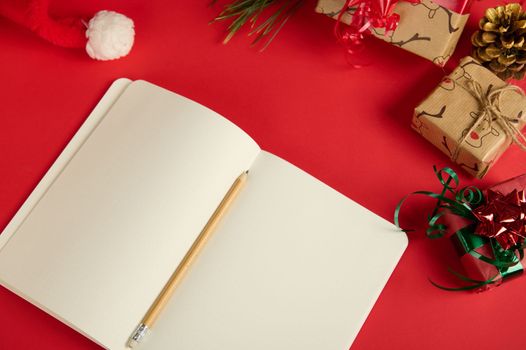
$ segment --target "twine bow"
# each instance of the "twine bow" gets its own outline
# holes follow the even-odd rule
[[[493,121],[497,123],[511,141],[516,144],[524,151],[526,151],[526,137],[520,131],[518,127],[520,119],[511,117],[504,115],[501,109],[501,101],[502,95],[506,92],[516,92],[524,96],[523,90],[516,86],[512,85],[505,85],[505,87],[490,89],[485,93],[480,83],[472,79],[468,79],[466,84],[467,88],[460,84],[459,85],[469,92],[478,102],[480,109],[477,117],[468,131],[459,139],[458,144],[452,156],[452,160],[456,161],[463,146],[470,134],[485,120],[487,120],[489,129],[492,127]]]

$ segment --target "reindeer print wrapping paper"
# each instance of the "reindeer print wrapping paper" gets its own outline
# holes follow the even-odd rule
[[[479,120],[476,120],[485,108],[474,96],[471,90],[470,81],[477,82],[486,94],[508,85],[471,57],[465,57],[461,61],[459,66],[448,76],[444,78],[437,88],[416,108],[412,122],[412,128],[450,157],[465,170],[474,176],[482,178],[512,142],[501,126],[490,113]],[[526,111],[526,98],[517,91],[507,90],[501,93],[499,105],[503,115],[517,120],[517,129],[521,130],[526,121],[524,115]]]
[[[394,6],[394,13],[400,14],[400,20],[398,26],[391,35],[384,35],[384,29],[372,29],[372,34],[394,45],[416,54],[433,62],[439,66],[444,66],[452,54],[460,37],[469,15],[461,13],[470,8],[468,2],[459,3],[457,7],[451,9],[428,0],[422,0],[418,3],[413,3],[401,1]],[[319,0],[315,11],[337,19],[340,12],[346,0]],[[351,20],[352,8],[341,17],[344,23],[349,24]],[[457,9],[460,13],[453,11]]]

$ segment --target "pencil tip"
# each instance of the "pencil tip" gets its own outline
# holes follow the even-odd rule
[[[249,170],[247,170],[246,169],[245,174],[248,174],[249,172]]]

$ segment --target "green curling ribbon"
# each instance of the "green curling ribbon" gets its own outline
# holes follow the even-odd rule
[[[426,232],[427,237],[433,239],[444,237],[448,232],[448,226],[438,221],[446,214],[453,214],[468,220],[473,223],[454,232],[451,237],[460,254],[469,254],[474,258],[494,266],[497,271],[496,275],[484,281],[472,279],[448,267],[448,271],[461,280],[470,284],[464,287],[454,288],[444,287],[430,280],[433,285],[439,288],[450,291],[456,291],[477,289],[486,285],[498,283],[502,279],[522,273],[523,267],[520,262],[524,256],[525,243],[507,250],[503,249],[495,239],[481,236],[474,234],[474,225],[478,221],[471,210],[484,203],[484,196],[482,191],[474,186],[459,188],[459,178],[455,171],[450,168],[437,169],[434,165],[434,171],[442,187],[442,191],[438,193],[427,191],[416,191],[405,196],[396,207],[394,215],[394,224],[405,232],[415,231],[400,228],[400,213],[404,202],[413,195],[423,195],[437,200],[437,204],[427,219],[428,225]],[[485,245],[491,246],[492,257],[486,256],[475,250]]]

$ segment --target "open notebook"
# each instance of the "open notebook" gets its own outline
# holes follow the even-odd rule
[[[0,236],[0,283],[107,349],[124,350],[128,339],[236,178],[245,170],[250,170],[247,182],[191,267],[147,339],[138,348],[152,350],[344,350],[348,349],[407,245],[407,237],[392,225],[289,163],[261,149],[248,135],[227,120],[203,106],[147,82],[119,79],[114,83],[87,120]]]

